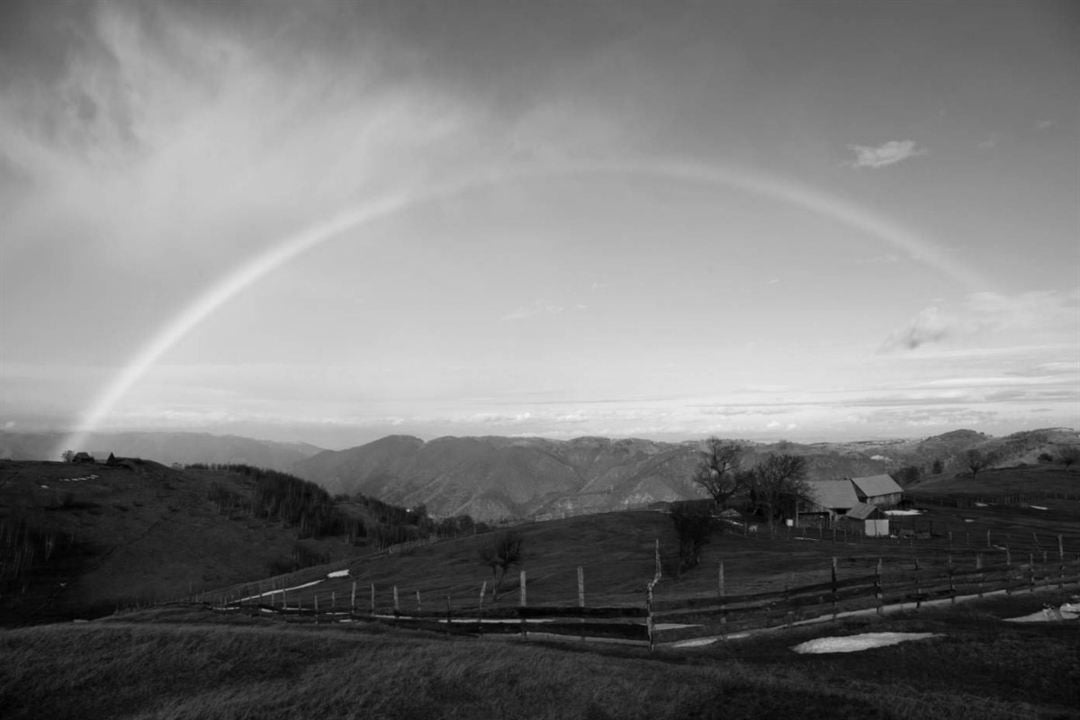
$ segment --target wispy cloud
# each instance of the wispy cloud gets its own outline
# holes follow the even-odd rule
[[[968,296],[961,306],[951,311],[945,311],[935,306],[924,308],[905,327],[890,334],[881,348],[883,352],[914,350],[928,344],[991,337],[1006,342],[1041,340],[1076,342],[1077,319],[1080,318],[1080,289],[1065,293],[1050,291],[1034,291],[1012,295],[989,292],[975,293]]]
[[[871,146],[853,145],[848,146],[855,154],[855,160],[850,164],[856,168],[870,168],[875,169],[895,164],[907,159],[927,154],[927,150],[911,140],[897,141],[893,140],[876,147]]]
[[[503,317],[503,321],[518,321],[541,315],[556,315],[565,311],[565,307],[548,302],[544,300],[535,300],[531,304],[520,307]],[[583,306],[578,305],[579,309]]]

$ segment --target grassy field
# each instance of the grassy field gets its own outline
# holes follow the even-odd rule
[[[689,651],[659,650],[651,654],[639,648],[440,637],[371,626],[343,629],[309,626],[285,628],[246,618],[225,624],[219,616],[184,610],[133,613],[90,623],[17,629],[0,633],[0,702],[5,718],[297,718],[754,718],[758,717],[847,718],[1080,718],[1080,638],[1073,627],[1001,623],[1000,618],[1027,613],[1061,597],[1040,595],[987,600],[977,605],[765,635]],[[886,630],[940,632],[946,636],[846,655],[797,655],[789,647],[810,637]]]
[[[640,511],[584,516],[516,527],[524,538],[528,601],[530,605],[565,605],[577,603],[577,566],[584,570],[587,605],[643,605],[646,585],[655,573],[655,542],[660,541],[664,577],[655,590],[657,599],[668,600],[716,594],[719,562],[723,561],[728,594],[764,592],[828,581],[835,556],[840,579],[870,574],[881,557],[886,572],[912,568],[917,561],[922,569],[943,569],[950,557],[958,569],[973,568],[978,554],[986,565],[1004,563],[1006,546],[1014,563],[1026,562],[1029,553],[1056,560],[1060,534],[1067,557],[1074,560],[1080,552],[1080,502],[1059,500],[1047,511],[997,505],[962,510],[927,505],[922,516],[895,520],[898,529],[916,529],[923,538],[868,538],[800,528],[744,534],[737,528],[720,526],[704,550],[701,565],[677,576],[677,538],[670,519],[664,513]],[[448,598],[455,610],[475,608],[482,582],[492,580],[490,571],[478,559],[480,546],[491,538],[483,535],[416,547],[405,552],[372,556],[304,570],[266,582],[233,587],[210,596],[238,598],[275,587],[290,587],[317,580],[320,584],[288,594],[288,603],[312,606],[316,592],[325,607],[332,595],[340,606],[350,603],[353,583],[357,584],[358,608],[369,607],[371,585],[375,584],[377,609],[386,610],[392,606],[392,586],[398,585],[403,610],[414,609],[417,591],[426,607],[445,607]],[[512,569],[499,604],[518,603],[518,569]],[[349,569],[349,577],[327,579],[327,570]]]

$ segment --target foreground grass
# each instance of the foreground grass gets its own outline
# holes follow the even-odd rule
[[[524,644],[514,640],[453,639],[376,627],[353,629],[268,624],[258,619],[235,625],[203,623],[198,615],[157,615],[152,623],[117,621],[18,629],[0,634],[0,704],[5,718],[127,717],[132,718],[680,718],[827,717],[831,719],[1080,717],[1080,647],[1076,627],[1002,624],[997,618],[1036,609],[1052,598],[1034,596],[965,608],[760,637],[694,652],[665,650],[651,654],[632,647]],[[869,630],[943,631],[948,637],[848,655],[798,656],[789,646],[814,635],[861,632]]]

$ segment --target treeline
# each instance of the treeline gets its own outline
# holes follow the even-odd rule
[[[491,529],[486,523],[476,522],[467,514],[440,519],[430,518],[424,505],[407,508],[391,504],[360,494],[354,496],[338,495],[338,501],[349,501],[364,508],[370,520],[366,523],[360,519],[350,520],[349,536],[365,537],[369,543],[378,548],[383,548],[402,543],[434,537],[451,538],[487,532]]]
[[[297,528],[299,538],[318,538],[326,536],[347,536],[350,543],[356,545],[371,545],[380,549],[402,543],[434,537],[448,538],[487,532],[491,528],[465,514],[438,520],[429,516],[424,505],[406,508],[359,494],[352,496],[342,494],[332,497],[318,485],[285,473],[239,464],[208,465],[194,464],[185,466],[190,469],[235,473],[254,480],[254,486],[249,493],[239,492],[223,482],[212,482],[208,496],[222,514],[262,518]],[[345,502],[361,507],[364,518],[341,510]],[[296,558],[301,564],[306,559]]]
[[[296,527],[299,538],[317,538],[344,534],[346,522],[330,495],[322,488],[316,484],[285,473],[239,464],[215,465],[194,464],[187,467],[194,469],[222,471],[242,475],[255,481],[249,500],[219,483],[212,484],[209,498],[216,503],[223,512],[239,510],[248,513],[253,517],[280,522],[289,527]]]

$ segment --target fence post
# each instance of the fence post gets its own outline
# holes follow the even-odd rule
[[[452,620],[452,615],[451,600],[449,594],[446,597],[446,634],[450,634],[451,630]]]
[[[875,588],[875,592],[877,607],[877,615],[879,616],[883,615],[883,593],[881,581],[882,571],[882,560],[879,556],[876,565],[874,586]]]
[[[332,591],[331,594],[331,611],[334,611],[336,608],[336,591]]]
[[[1059,589],[1063,591],[1065,582],[1065,559],[1063,547],[1063,536],[1059,533],[1058,538],[1059,572]]]
[[[520,607],[523,611],[527,605],[526,572],[526,570],[522,569],[519,576],[520,588]],[[522,639],[527,639],[527,623],[525,613],[521,611],[521,633]]]
[[[373,582],[370,587],[370,612],[373,617],[376,613],[376,590],[375,585]]]
[[[416,597],[417,611],[418,615],[422,613],[421,593],[418,589],[415,593]]]
[[[478,634],[482,636],[483,634],[483,605],[486,592],[487,581],[485,580],[483,583],[480,591],[478,607]]]
[[[720,559],[718,571],[718,592],[721,608],[721,636],[726,639],[727,610],[726,607],[726,598],[725,575],[724,561]]]
[[[956,600],[956,591],[954,581],[954,570],[952,554],[950,553],[947,557],[947,571],[949,582],[949,589],[951,601],[950,604],[955,606]]]
[[[837,592],[837,559],[834,555],[831,559],[831,600],[833,621],[837,620],[837,605],[838,601]]]
[[[991,533],[990,529],[988,529],[986,535],[986,545],[988,549],[992,548],[991,537]]]
[[[914,563],[915,581],[915,608],[920,610],[922,600],[920,578],[920,568],[918,558],[917,556],[913,558]]]
[[[356,597],[357,583],[355,580],[352,582],[351,597],[351,605],[350,603],[351,612],[355,614],[356,606]]]
[[[650,653],[654,648],[654,629],[653,606],[653,583],[647,583],[647,630],[649,647]]]
[[[582,566],[578,566],[577,571],[578,597],[578,604],[579,608],[585,608],[585,596],[584,573]],[[580,624],[582,625],[580,638],[583,642],[585,639],[585,633],[584,629],[585,619],[583,616],[580,620]]]
[[[395,622],[400,613],[399,592],[398,587],[395,583],[393,586],[393,611]]]
[[[314,611],[315,623],[318,624],[319,622],[319,611],[318,596],[318,592],[314,592]]]
[[[1029,584],[1030,592],[1035,592],[1035,580],[1034,561],[1034,557],[1033,553],[1029,553]]]
[[[1007,545],[1005,549],[1006,567],[1006,580],[1005,587],[1006,595],[1011,595],[1011,589],[1010,585],[1012,565],[1011,560],[1011,553],[1010,549]]]
[[[977,581],[977,591],[978,597],[983,598],[983,577],[981,573],[976,575]],[[976,553],[976,562],[975,566],[977,571],[981,570],[983,566],[982,559],[982,553]]]

